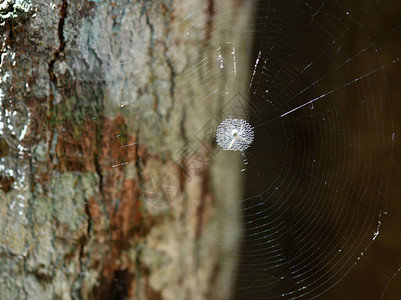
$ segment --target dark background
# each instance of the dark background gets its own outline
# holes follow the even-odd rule
[[[401,65],[399,60],[401,51],[401,34],[398,25],[401,15],[401,3],[394,1],[281,1],[259,1],[255,14],[253,54],[251,58],[252,73],[257,57],[261,56],[249,94],[250,101],[259,109],[261,115],[250,121],[255,128],[255,142],[247,155],[250,165],[246,173],[246,185],[243,205],[244,239],[239,253],[241,261],[236,282],[236,299],[296,298],[300,297],[326,299],[399,299],[401,292],[401,222],[401,178],[401,130]],[[328,95],[284,117],[280,115],[327,92]]]

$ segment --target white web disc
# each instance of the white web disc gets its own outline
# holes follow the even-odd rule
[[[239,151],[243,151],[249,148],[254,138],[254,134],[253,127],[249,123],[242,119],[236,119],[228,118],[219,124],[216,135],[217,144],[224,150]]]

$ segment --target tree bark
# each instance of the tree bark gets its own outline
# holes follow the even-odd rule
[[[192,67],[205,57],[209,69],[218,69],[216,49],[226,40],[235,41],[235,32],[247,22],[247,17],[240,13],[245,4],[222,1],[83,1],[56,0],[52,2],[40,0],[34,2],[5,0],[0,5],[1,60],[0,65],[0,229],[0,299],[230,299],[236,264],[235,248],[240,234],[239,218],[240,178],[235,171],[241,168],[240,158],[222,153],[214,156],[204,150],[203,143],[192,136],[225,104],[219,93],[209,96],[212,87],[232,84],[229,76],[220,76],[211,84],[204,84],[205,69]],[[166,176],[171,189],[155,198],[153,194],[162,191],[161,185],[153,186],[152,179],[162,181]],[[177,153],[186,147],[193,149],[184,155]],[[199,106],[198,98],[211,100]],[[203,108],[194,116],[194,106]],[[231,50],[222,47],[223,56]],[[229,181],[225,179],[226,174],[233,174]],[[230,26],[218,26],[224,21]]]

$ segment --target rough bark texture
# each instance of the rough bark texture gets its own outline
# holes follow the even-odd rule
[[[241,167],[239,159],[218,153],[211,163],[202,164],[190,175],[188,163],[194,154],[178,160],[168,153],[188,143],[193,130],[206,122],[222,105],[224,99],[207,102],[206,110],[189,118],[190,97],[204,99],[210,92],[203,82],[202,69],[190,68],[204,57],[214,57],[221,39],[234,40],[232,33],[247,20],[239,17],[242,5],[228,5],[222,1],[103,1],[99,2],[58,0],[51,2],[40,0],[34,2],[6,0],[0,3],[1,42],[0,97],[1,102],[0,121],[0,299],[226,299],[230,297],[235,268],[235,248],[239,234],[239,228],[237,200],[240,196],[239,176],[226,181],[223,175]],[[154,170],[179,182],[179,190],[167,209],[160,210],[148,205],[144,191]],[[228,77],[222,76],[220,85],[227,84]],[[229,22],[230,26],[218,26],[219,22]],[[190,142],[193,149],[199,149],[199,144]]]

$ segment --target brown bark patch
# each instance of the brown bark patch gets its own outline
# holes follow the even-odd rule
[[[8,155],[9,151],[9,146],[8,144],[4,139],[0,138],[0,157],[4,157]]]
[[[10,177],[0,176],[0,188],[6,193],[10,192],[12,189],[12,185],[14,182],[15,181],[14,178]]]
[[[123,163],[136,161],[136,153],[139,146],[136,142],[136,138],[128,133],[126,123],[124,118],[118,115],[114,120],[106,119],[104,121],[102,136],[102,146],[100,150],[99,162],[101,166],[102,170],[114,170],[113,173],[117,173],[121,172],[120,168],[115,168],[114,166]]]
[[[83,133],[77,136],[74,127],[66,128],[59,128],[58,133],[58,140],[56,149],[56,153],[59,160],[59,163],[57,167],[60,171],[74,171],[87,172],[94,171],[95,168],[92,157],[96,147],[96,128],[94,123],[88,120],[83,124]]]
[[[104,119],[102,128],[101,137],[96,149],[98,156],[99,172],[102,178],[100,201],[89,201],[89,209],[96,235],[106,233],[109,240],[106,255],[102,255],[100,285],[93,290],[92,299],[127,299],[132,298],[132,287],[135,283],[135,270],[137,263],[130,258],[129,253],[138,243],[142,236],[146,236],[149,225],[145,222],[144,209],[139,199],[140,191],[140,186],[137,180],[126,178],[125,168],[130,167],[135,168],[136,157],[142,153],[138,148],[135,136],[130,135],[127,131],[125,119],[120,115],[113,119]],[[105,209],[108,216],[108,227],[102,229],[104,216]],[[104,205],[103,209],[100,203]]]
[[[138,189],[136,182],[133,180],[125,180],[122,187],[122,191],[117,196],[118,201],[113,201],[115,205],[113,213],[110,218],[110,228],[113,230],[111,235],[116,247],[121,251],[123,249],[127,249],[131,246],[130,243],[132,241],[141,234],[143,234],[142,221],[143,217],[141,209],[141,203],[137,197]]]

